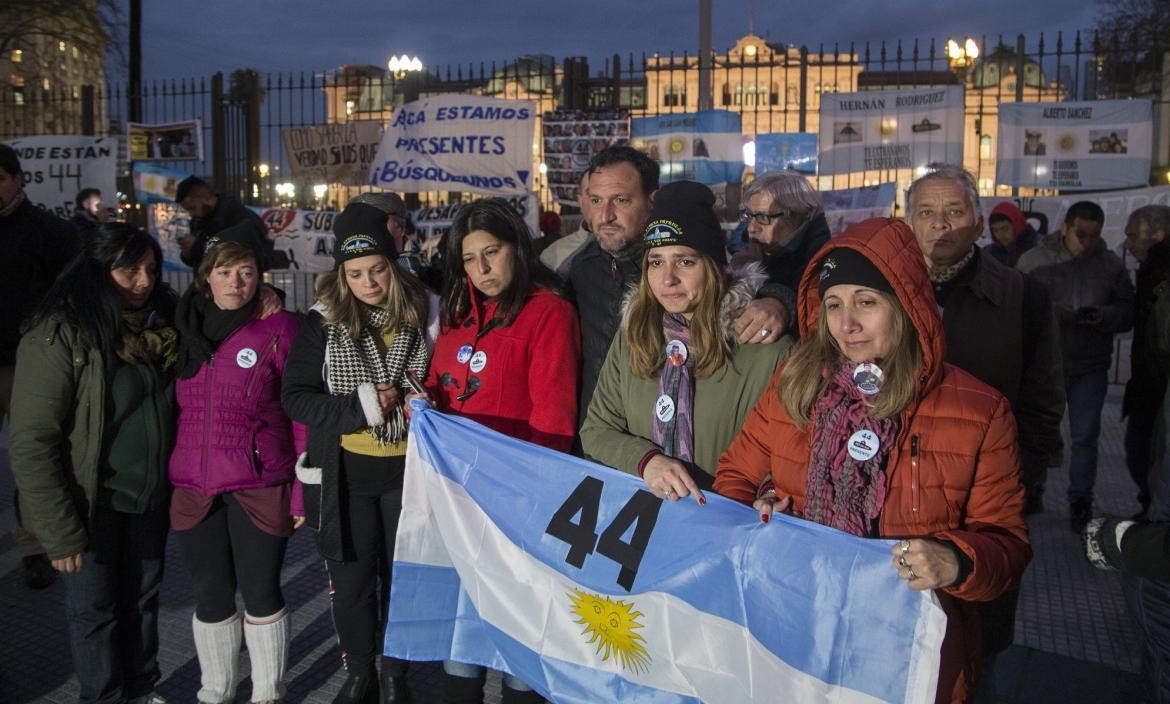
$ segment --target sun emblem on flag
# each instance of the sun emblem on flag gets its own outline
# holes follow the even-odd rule
[[[623,669],[645,672],[651,659],[643,644],[646,640],[635,631],[644,627],[638,620],[644,614],[633,610],[632,602],[611,599],[605,596],[589,594],[575,589],[569,596],[572,602],[571,611],[578,617],[576,623],[583,625],[582,635],[591,636],[587,644],[596,644],[596,653],[601,654],[603,662],[612,658],[619,663]]]

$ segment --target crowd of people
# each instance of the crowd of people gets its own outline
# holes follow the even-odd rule
[[[1088,200],[1069,207],[1058,233],[1043,240],[1014,205],[998,205],[987,219],[993,244],[980,248],[985,221],[974,179],[959,167],[938,165],[909,186],[905,219],[873,219],[831,235],[820,197],[803,175],[765,173],[748,185],[740,214],[749,243],[731,257],[710,188],[690,181],[659,185],[659,164],[630,146],[609,147],[594,156],[580,179],[581,230],[538,250],[523,220],[501,199],[463,205],[430,259],[411,235],[405,204],[394,194],[367,194],[350,202],[334,221],[334,269],[316,278],[316,305],[302,316],[284,311],[279,292],[262,283],[273,254],[260,220],[198,178],[183,182],[177,199],[193,216],[193,237],[181,244],[195,282],[181,297],[160,280],[161,251],[149,234],[101,216],[100,193],[78,194],[79,232],[26,201],[17,154],[0,145],[0,228],[13,244],[1,278],[11,294],[0,318],[0,403],[10,422],[10,462],[17,485],[21,550],[30,587],[64,582],[70,644],[82,702],[158,702],[158,617],[166,538],[174,530],[195,596],[192,629],[200,672],[199,702],[233,702],[245,643],[255,702],[278,702],[284,694],[291,624],[280,581],[287,540],[300,527],[312,531],[328,575],[332,614],[346,680],[334,702],[411,702],[407,661],[382,656],[412,399],[516,438],[585,457],[635,476],[662,499],[704,505],[712,492],[752,506],[765,524],[779,511],[859,536],[892,541],[890,568],[912,590],[934,590],[948,616],[936,701],[973,702],[1012,638],[1017,592],[1031,555],[1026,515],[1042,511],[1046,471],[1069,452],[1071,529],[1083,534],[1092,564],[1126,571],[1134,614],[1147,637],[1146,676],[1156,701],[1170,701],[1170,656],[1164,612],[1170,601],[1170,495],[1165,494],[1170,322],[1170,207],[1148,205],[1129,216],[1125,246],[1139,262],[1136,290],[1122,262],[1101,240],[1104,212]],[[1131,379],[1125,398],[1127,460],[1142,510],[1135,518],[1093,517],[1097,440],[1115,334],[1135,328]],[[483,702],[485,669],[476,663],[443,662],[443,702]],[[543,701],[527,683],[504,673],[504,704]],[[1064,449],[1059,428],[1067,405],[1072,441]]]

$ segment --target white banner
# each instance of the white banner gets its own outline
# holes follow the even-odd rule
[[[530,188],[533,163],[535,104],[530,101],[501,100],[467,95],[449,94],[430,97],[407,104],[396,110],[387,127],[370,172],[370,181],[373,186],[399,192],[462,191],[492,194],[526,193]]]
[[[1148,184],[1152,146],[1152,104],[1150,100],[1106,100],[1100,101],[1048,103],[1000,103],[999,112],[996,180],[999,184],[1040,188],[1081,189],[1123,188]]]
[[[464,203],[418,209],[411,212],[411,218],[416,227],[420,242],[445,234],[451,227],[455,214]],[[526,195],[506,196],[505,200],[523,219],[534,238],[539,231],[539,201],[533,192]]]
[[[84,188],[95,188],[101,191],[106,203],[115,202],[118,141],[116,137],[100,137],[73,135],[55,135],[18,138],[4,141],[17,152],[25,178],[24,192],[32,202],[62,218],[70,218],[77,193]]]
[[[933,162],[962,163],[964,91],[960,85],[934,88],[848,93],[825,93],[821,95],[818,166],[820,176],[876,170],[917,169]]]
[[[383,126],[378,121],[357,121],[345,123],[287,128],[282,130],[283,143],[294,178],[304,183],[338,184],[359,186],[365,183],[383,134]]]
[[[1105,192],[1072,193],[1057,197],[989,198],[980,199],[985,217],[1000,202],[1008,201],[1017,204],[1039,232],[1053,233],[1059,230],[1069,206],[1080,201],[1090,201],[1098,204],[1105,211],[1105,221],[1102,231],[1102,237],[1111,248],[1118,251],[1125,238],[1124,228],[1130,214],[1135,210],[1146,205],[1170,205],[1170,186],[1162,186]]]
[[[836,236],[849,227],[865,220],[877,217],[891,217],[896,195],[896,183],[885,183],[873,186],[822,192],[821,195],[827,220],[832,234]]]

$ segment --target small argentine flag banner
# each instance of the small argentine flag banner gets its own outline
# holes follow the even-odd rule
[[[710,185],[741,182],[744,165],[740,113],[722,110],[707,110],[691,113],[677,113],[653,117],[632,119],[631,142],[635,148],[643,151],[660,164],[660,180],[662,184],[683,180],[691,180]]]
[[[471,421],[426,409],[413,413],[401,518],[398,530],[385,654],[412,660],[452,659],[511,672],[556,704],[608,701],[667,702],[921,702],[934,700],[945,617],[933,594],[909,590],[890,566],[890,541],[862,539],[782,515],[764,525],[753,510],[710,493],[705,508],[691,501],[663,502],[645,489],[641,479],[492,432]]]

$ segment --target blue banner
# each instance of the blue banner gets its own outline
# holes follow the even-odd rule
[[[755,164],[754,169],[757,176],[767,172],[789,170],[808,175],[816,175],[817,138],[815,134],[807,133],[771,133],[757,135],[755,139]]]

